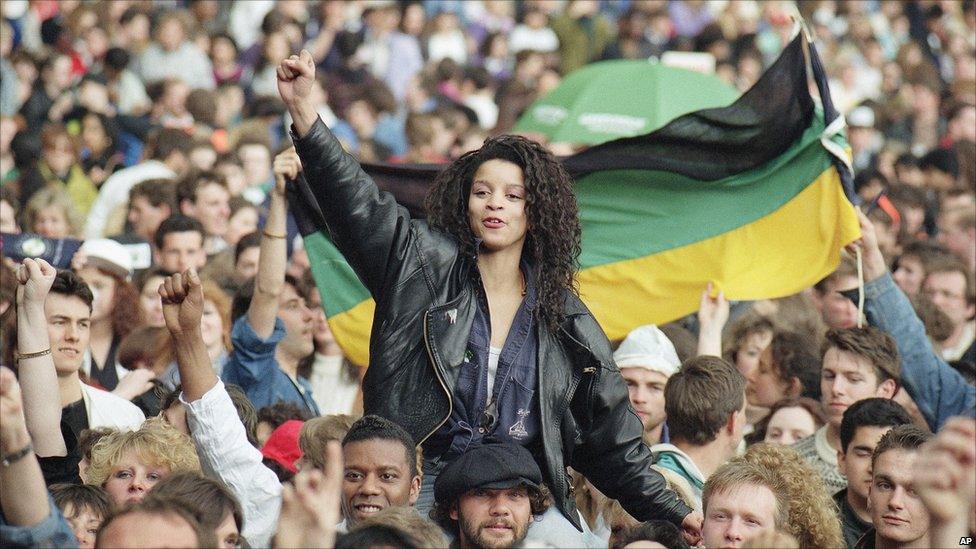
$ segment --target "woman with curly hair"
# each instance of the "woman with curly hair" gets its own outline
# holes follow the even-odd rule
[[[642,424],[630,407],[626,386],[612,359],[611,347],[601,327],[581,301],[574,281],[580,250],[581,229],[571,178],[553,155],[537,143],[518,136],[503,135],[489,139],[480,149],[464,154],[440,173],[427,196],[427,222],[416,220],[387,193],[382,193],[319,118],[310,97],[315,70],[311,54],[304,51],[283,61],[277,70],[279,92],[294,121],[294,140],[308,181],[297,186],[303,200],[317,205],[336,245],[377,302],[370,343],[370,364],[363,381],[364,411],[399,422],[424,449],[424,482],[417,508],[424,512],[431,507],[433,480],[447,464],[469,449],[487,442],[516,443],[531,449],[555,498],[554,519],[535,522],[532,528],[545,528],[544,539],[557,545],[580,545],[583,527],[570,493],[566,467],[570,465],[639,520],[666,519],[685,528],[690,537],[697,537],[701,518],[666,489],[662,476],[651,470],[652,456],[642,441]]]
[[[845,545],[835,505],[824,484],[820,482],[811,482],[810,479],[818,478],[817,474],[795,450],[787,446],[765,443],[761,443],[750,447],[744,455],[733,460],[741,460],[765,468],[778,478],[781,484],[786,490],[789,503],[789,533],[795,537],[801,548],[843,547]]]
[[[200,472],[200,464],[195,447],[189,436],[182,433],[160,418],[150,418],[136,431],[118,431],[107,434],[99,439],[92,448],[90,462],[87,468],[85,478],[86,483],[104,488],[116,507],[139,501],[161,480],[171,474],[181,472]]]

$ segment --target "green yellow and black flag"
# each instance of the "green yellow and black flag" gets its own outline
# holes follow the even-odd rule
[[[830,100],[823,64],[801,32],[753,87],[731,105],[688,113],[649,134],[610,141],[563,160],[575,180],[584,233],[579,278],[580,294],[612,340],[621,338],[638,325],[671,321],[696,310],[704,287],[712,281],[732,300],[749,300],[787,296],[810,286],[837,268],[842,247],[859,237],[843,122]],[[366,365],[373,309],[371,296],[328,238],[328,231],[313,201],[297,199],[292,202],[332,331],[350,360]],[[391,193],[416,216],[422,216],[422,200],[438,166],[365,166],[380,188]],[[810,72],[821,97],[819,102],[810,94]],[[809,51],[810,71],[804,51]]]

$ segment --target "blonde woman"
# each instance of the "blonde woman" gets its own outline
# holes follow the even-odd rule
[[[26,205],[21,225],[25,232],[31,232],[46,237],[55,239],[79,237],[82,224],[82,218],[66,191],[58,187],[50,186],[39,190],[33,195]]]
[[[171,474],[179,472],[200,472],[200,464],[194,444],[190,438],[159,418],[150,418],[136,431],[110,433],[99,439],[92,449],[90,463],[86,472],[86,483],[104,487],[116,507],[142,500],[155,484]]]

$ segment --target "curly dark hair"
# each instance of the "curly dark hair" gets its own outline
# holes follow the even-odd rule
[[[429,513],[429,518],[448,532],[458,534],[458,521],[451,518],[451,512],[458,504],[458,497],[447,501],[436,501],[433,507]],[[552,496],[546,485],[540,484],[538,487],[526,486],[528,496],[532,515],[538,519],[547,511],[552,504]]]
[[[534,267],[538,304],[534,311],[535,317],[553,331],[563,319],[565,291],[578,295],[575,275],[581,250],[581,230],[572,179],[557,158],[539,144],[520,136],[502,135],[488,139],[480,149],[466,153],[452,163],[437,176],[426,199],[425,206],[428,221],[432,227],[441,229],[457,238],[462,255],[476,257],[475,237],[468,219],[468,199],[474,175],[484,161],[496,159],[512,162],[522,169],[526,188],[526,210],[528,230],[522,256]]]

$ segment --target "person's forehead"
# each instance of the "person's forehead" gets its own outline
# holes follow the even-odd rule
[[[399,468],[404,469],[408,467],[406,447],[398,440],[377,438],[350,442],[343,446],[343,454],[347,468],[379,469],[384,468]]]
[[[509,161],[502,159],[491,159],[482,163],[475,172],[474,177],[474,182],[482,182],[490,184],[519,185],[524,185],[524,175],[522,169],[517,165]]]
[[[874,477],[884,476],[891,480],[898,485],[906,485],[912,483],[914,465],[918,456],[918,452],[901,449],[894,449],[882,452],[874,461],[872,468]]]
[[[834,347],[830,347],[825,353],[823,363],[824,368],[830,367],[834,371],[854,372],[859,371],[868,372],[873,371],[872,365],[868,359],[847,351]]]
[[[798,406],[790,406],[778,409],[770,419],[769,425],[785,426],[788,427],[800,421],[803,421],[808,419],[812,421],[812,416],[805,408]]]
[[[640,366],[634,367],[626,367],[620,368],[621,375],[626,379],[647,383],[662,382],[667,382],[668,376],[661,372],[655,370],[651,370]]]
[[[892,428],[891,426],[885,426],[865,425],[856,428],[851,441],[851,446],[858,445],[874,448],[882,436]]]
[[[711,507],[719,507],[727,511],[744,514],[764,515],[773,519],[777,502],[774,494],[768,487],[750,483],[742,483],[716,492],[711,495],[709,505]]]
[[[926,287],[939,288],[944,288],[957,289],[965,287],[965,275],[958,271],[943,271],[930,273],[926,278],[925,283]]]
[[[45,301],[45,306],[48,311],[47,315],[49,318],[54,315],[60,316],[76,320],[89,319],[91,314],[89,306],[78,296],[50,292]]]
[[[164,248],[176,246],[202,245],[203,237],[201,233],[195,230],[193,231],[180,231],[167,233],[163,239]]]

